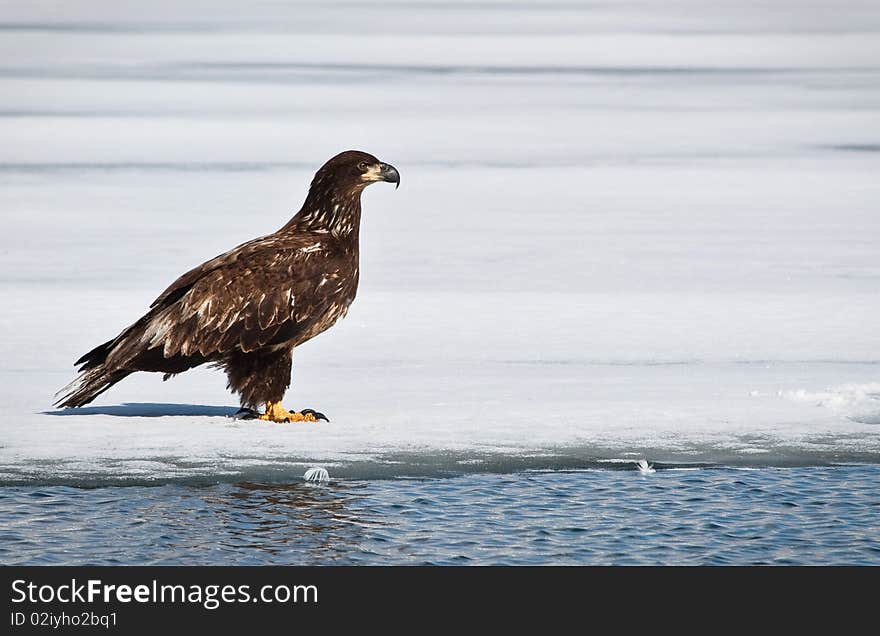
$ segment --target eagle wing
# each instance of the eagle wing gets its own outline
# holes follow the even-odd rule
[[[212,272],[235,266],[241,260],[245,260],[250,256],[275,246],[271,236],[251,240],[192,269],[181,276],[156,298],[150,306],[152,308],[167,306],[177,300],[193,287],[198,281]]]
[[[317,241],[280,242],[269,236],[247,243],[184,274],[154,301],[150,312],[121,336],[107,356],[107,364],[123,367],[141,353],[161,348],[164,359],[197,356],[210,361],[233,351],[250,352],[263,347],[288,341],[309,326],[311,318],[319,317],[335,302],[340,286],[326,283],[338,278],[341,264]]]

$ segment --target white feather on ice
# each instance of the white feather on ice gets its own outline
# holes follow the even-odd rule
[[[325,468],[319,467],[311,467],[304,473],[303,477],[306,481],[323,483],[329,481],[330,477],[328,472]]]

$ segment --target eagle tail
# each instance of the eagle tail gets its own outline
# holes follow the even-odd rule
[[[121,370],[110,371],[102,365],[89,369],[83,370],[80,375],[56,394],[62,396],[55,402],[55,406],[63,408],[68,407],[78,407],[89,403],[102,393],[129,375],[133,371]]]
[[[107,359],[110,354],[126,343],[129,336],[141,334],[152,315],[150,312],[113,339],[104,342],[81,356],[75,363],[79,368],[79,375],[71,382],[56,393],[56,397],[61,396],[54,404],[58,407],[78,407],[89,403],[102,393],[135,371],[136,369],[127,370],[118,368],[118,360],[110,366]]]
[[[86,370],[98,367],[105,361],[108,354],[119,339],[115,338],[103,343],[81,356],[74,364],[76,366],[83,365],[81,370]]]

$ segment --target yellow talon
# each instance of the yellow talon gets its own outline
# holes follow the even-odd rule
[[[280,402],[267,402],[266,408],[266,412],[260,415],[259,419],[264,421],[283,422],[300,422],[304,421],[311,422],[318,422],[317,418],[311,413],[304,414],[297,412],[291,412],[284,409]]]

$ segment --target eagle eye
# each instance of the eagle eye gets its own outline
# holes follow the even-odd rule
[[[366,161],[361,161],[358,165],[358,169],[362,171],[364,171],[367,169],[367,165],[368,165]]]

